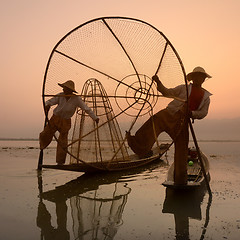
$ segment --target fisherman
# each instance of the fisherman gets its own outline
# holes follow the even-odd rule
[[[58,165],[63,165],[65,162],[67,152],[68,138],[68,133],[71,127],[71,118],[74,114],[77,108],[78,107],[85,111],[97,124],[99,121],[99,119],[94,113],[83,101],[80,96],[75,95],[74,93],[77,93],[75,89],[75,84],[71,79],[61,84],[59,82],[58,85],[62,87],[63,91],[47,101],[46,100],[45,107],[45,112],[47,116],[51,106],[56,105],[58,106],[53,110],[53,114],[51,118],[48,123],[40,134],[39,138],[40,142],[40,149],[42,150],[46,148],[50,144],[55,133],[57,131],[60,133],[58,139],[57,144],[56,161]]]
[[[196,67],[187,76],[187,80],[193,82],[188,85],[188,92],[189,96],[188,107],[186,104],[187,90],[186,85],[180,85],[174,88],[166,88],[159,79],[157,75],[153,76],[152,79],[156,82],[158,91],[162,93],[163,96],[175,98],[168,106],[151,117],[145,122],[135,134],[135,136],[131,136],[130,132],[126,132],[127,141],[131,149],[140,157],[146,157],[152,155],[152,147],[160,133],[165,131],[173,139],[175,148],[174,159],[174,178],[175,184],[187,184],[187,166],[188,144],[189,140],[188,123],[189,117],[193,119],[203,119],[208,113],[211,93],[204,89],[202,85],[206,78],[212,78],[202,67]]]

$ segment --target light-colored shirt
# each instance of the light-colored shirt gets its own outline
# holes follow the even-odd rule
[[[56,95],[56,96],[46,101],[46,106],[50,106],[57,105],[57,107],[53,110],[53,114],[61,117],[65,119],[70,119],[74,114],[77,108],[78,107],[82,109],[84,111],[94,120],[95,120],[98,118],[94,113],[84,102],[81,98],[80,96],[72,95],[68,100],[64,97],[64,93],[63,92]]]
[[[195,119],[201,119],[205,117],[208,113],[208,111],[210,103],[210,97],[212,94],[206,90],[204,88],[204,95],[200,104],[197,110],[193,111],[192,112],[192,118]],[[169,89],[164,87],[163,91],[161,91],[163,95],[163,96],[180,98],[181,99],[186,101],[187,97],[187,94],[186,85],[180,85],[174,88],[169,88]],[[169,103],[167,107],[167,108],[171,114],[174,114],[183,107],[184,103],[184,101],[180,101],[176,99],[175,99]],[[188,91],[189,95],[191,94],[192,86],[192,84],[189,84],[188,87]]]

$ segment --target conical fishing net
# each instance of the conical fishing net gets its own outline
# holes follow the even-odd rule
[[[96,79],[89,79],[83,86],[82,94],[82,98],[87,105],[93,110],[100,120],[99,124],[101,125],[96,129],[97,125],[83,110],[79,109],[76,114],[73,131],[71,145],[71,154],[77,158],[71,157],[71,163],[79,163],[79,159],[84,159],[84,161],[89,163],[98,162],[108,162],[109,160],[116,161],[124,159],[128,159],[128,155],[127,150],[125,144],[123,140],[122,134],[120,129],[108,96],[100,82]]]

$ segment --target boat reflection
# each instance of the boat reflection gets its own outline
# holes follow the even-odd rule
[[[202,220],[201,205],[207,190],[205,186],[203,186],[198,189],[193,191],[179,191],[172,189],[166,188],[166,194],[162,212],[165,213],[169,213],[174,214],[175,226],[176,240],[190,240],[189,231],[189,219]],[[203,228],[202,233],[199,239],[204,239],[207,228],[209,221],[209,213],[212,200],[212,196],[209,196],[206,211],[205,223]]]
[[[43,185],[41,171],[38,172],[39,206],[38,205],[37,225],[41,230],[41,239],[50,240],[59,240],[78,239],[85,240],[102,239],[109,240],[113,239],[119,228],[123,223],[122,216],[131,190],[126,183],[137,180],[141,174],[145,177],[151,172],[167,165],[165,161],[160,160],[143,166],[127,170],[114,172],[107,172],[88,174],[84,174],[76,179],[49,191],[43,191]],[[55,208],[53,211],[51,202],[55,204]]]
[[[46,192],[42,192],[42,180],[40,175],[38,179],[39,181],[40,200],[38,208],[37,225],[41,230],[42,239],[52,239],[65,240],[70,239],[70,235],[72,235],[74,239],[113,239],[122,223],[122,215],[127,201],[128,195],[131,191],[127,184],[122,182],[118,182],[119,174],[85,174],[76,179],[54,189]],[[56,211],[57,227],[53,227],[51,223],[51,215],[43,201],[46,200],[55,203]],[[67,221],[72,223],[71,227],[67,226]],[[72,221],[66,218],[71,215]],[[70,214],[69,216],[68,209],[70,206]],[[69,229],[73,229],[70,234]]]

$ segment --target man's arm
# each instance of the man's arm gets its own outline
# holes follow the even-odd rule
[[[195,119],[202,119],[207,116],[210,103],[210,98],[208,97],[204,102],[204,103],[201,108],[195,111],[192,111],[192,118]]]
[[[151,78],[157,83],[157,90],[162,93],[163,96],[165,97],[172,98],[183,102],[187,99],[181,99],[183,98],[182,93],[184,88],[185,90],[185,86],[183,85],[179,85],[174,88],[166,88],[159,79],[157,75],[155,75]]]
[[[167,91],[167,89],[162,83],[159,79],[157,75],[154,75],[152,78],[152,80],[156,82],[157,86],[157,90],[163,94],[163,96],[168,96]]]
[[[50,110],[51,106],[55,105],[59,103],[59,98],[60,97],[57,96],[53,97],[50,99],[46,101],[45,105],[45,109],[44,109],[46,114],[48,114],[49,110]]]
[[[81,97],[78,96],[78,101],[77,99],[78,103],[78,107],[79,107],[83,110],[97,123],[99,122],[99,119],[92,110],[92,109],[87,106],[81,98]]]

